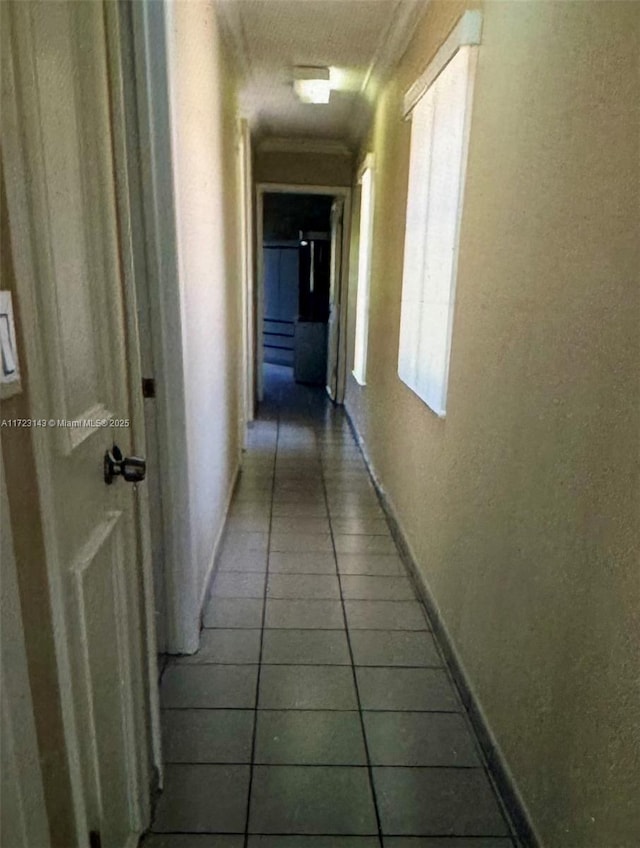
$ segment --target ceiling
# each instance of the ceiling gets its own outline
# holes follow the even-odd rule
[[[241,78],[239,96],[240,111],[248,120],[257,139],[313,139],[315,143],[343,144],[349,148],[354,148],[367,128],[370,110],[377,88],[404,51],[417,22],[429,0],[218,0],[222,28],[234,54]],[[332,92],[329,105],[301,104],[292,90],[293,68],[296,64],[331,67]]]

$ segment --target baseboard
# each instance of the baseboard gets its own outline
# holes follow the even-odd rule
[[[485,758],[487,769],[502,802],[505,814],[512,827],[514,836],[521,848],[541,848],[542,843],[537,834],[526,806],[500,747],[491,729],[433,595],[423,574],[418,566],[416,557],[408,541],[394,506],[376,473],[363,441],[348,410],[344,407],[349,426],[361,452],[377,493],[378,497],[389,523],[392,535],[402,558],[410,573],[419,595],[427,611],[431,626],[441,648]]]
[[[212,583],[215,576],[218,557],[225,533],[230,507],[237,484],[241,469],[241,459],[238,458],[229,489],[227,495],[223,516],[213,549],[212,554],[205,578],[203,582],[199,603],[200,617],[200,630],[202,630],[205,606],[209,598]]]

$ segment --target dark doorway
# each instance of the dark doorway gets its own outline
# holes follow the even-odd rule
[[[327,324],[329,316],[331,249],[331,216],[332,196],[285,193],[266,193],[264,197],[263,229],[264,305],[263,334],[263,356],[265,364],[278,365],[288,369],[291,377],[298,382],[319,385],[325,385],[327,365]]]

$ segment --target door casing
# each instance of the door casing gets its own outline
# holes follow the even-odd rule
[[[340,339],[345,335],[339,313],[341,304],[342,286],[342,234],[345,223],[344,218],[344,199],[334,198],[331,211],[331,257],[330,280],[330,308],[328,328],[327,355],[327,373],[326,386],[327,392],[333,401],[337,401],[338,387],[340,376]]]
[[[339,305],[337,365],[337,385],[334,401],[339,404],[343,404],[346,381],[346,364],[347,286],[349,266],[350,225],[351,211],[351,188],[343,186],[328,186],[261,182],[256,184],[256,228],[255,251],[257,271],[256,276],[256,309],[254,358],[248,363],[250,371],[246,379],[255,381],[257,400],[262,402],[264,389],[263,384],[263,329],[264,307],[264,271],[262,254],[263,232],[264,195],[270,193],[313,194],[329,196],[342,199],[344,203],[342,235],[342,252],[336,298]]]
[[[254,420],[256,391],[254,370],[255,350],[255,265],[254,236],[254,222],[252,148],[250,129],[247,119],[241,118],[238,125],[238,160],[240,195],[240,242],[242,246],[242,313],[243,387],[239,423],[241,430],[240,443],[246,448],[246,424]]]
[[[147,274],[135,276],[138,311],[144,315],[148,337],[144,351],[146,376],[155,378],[156,397],[146,402],[147,410],[149,461],[156,469],[152,502],[161,505],[161,515],[156,515],[154,550],[162,554],[161,562],[156,561],[160,608],[155,611],[162,616],[162,650],[167,653],[192,653],[198,646],[198,633],[193,624],[193,609],[198,602],[185,587],[190,587],[193,564],[186,431],[185,379],[181,314],[182,309],[176,227],[171,137],[170,72],[166,33],[170,24],[170,8],[164,0],[150,3],[123,4],[131,25],[135,86],[129,85],[124,92],[135,117],[129,138],[140,179],[130,185],[132,206],[140,211],[137,238],[146,245],[142,259]]]

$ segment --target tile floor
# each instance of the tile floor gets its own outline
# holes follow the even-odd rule
[[[270,365],[267,372],[266,399],[259,421],[250,429],[249,446],[228,519],[227,532],[206,612],[199,654],[170,660],[160,681],[166,782],[145,848],[465,848],[511,848],[515,844],[480,759],[478,748],[410,580],[398,555],[365,466],[342,412],[332,407],[321,391],[294,386],[289,370]]]

